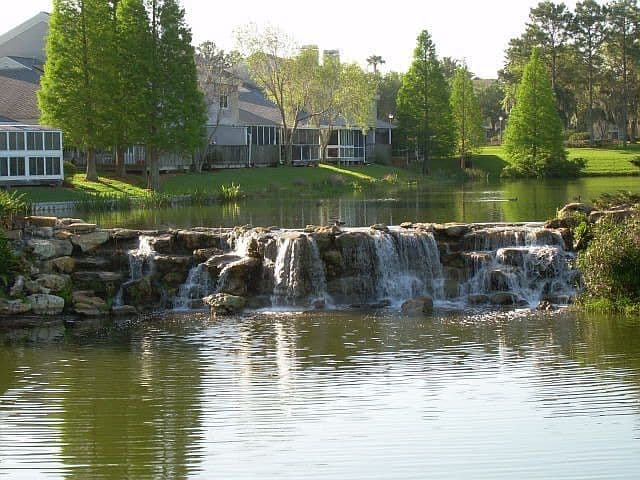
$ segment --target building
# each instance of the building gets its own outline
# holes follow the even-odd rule
[[[210,169],[276,165],[285,158],[280,115],[278,110],[241,70],[229,75],[229,81],[209,113],[208,129],[212,134],[204,168]],[[48,29],[49,14],[41,12],[0,37],[0,124],[38,125],[40,113],[38,108],[37,95],[45,60],[45,40]],[[324,161],[347,164],[368,163],[374,161],[390,161],[393,124],[376,119],[374,110],[370,127],[364,136],[361,130],[350,128],[344,119],[333,127]],[[294,136],[293,161],[296,166],[320,162],[320,131],[304,120]],[[192,167],[193,159],[191,155],[167,154],[160,158],[160,171],[186,170]],[[125,155],[125,163],[131,170],[143,170],[145,166],[145,152],[143,146],[132,146]],[[98,157],[98,163],[103,168],[113,167],[114,161],[111,152],[102,152]],[[69,150],[66,157],[80,166],[87,160],[77,151]],[[339,57],[338,50],[324,51],[325,56]],[[327,124],[320,129],[330,129]]]
[[[58,130],[32,125],[6,125],[0,125],[0,186],[4,186],[20,184],[61,184],[64,180],[62,132]]]

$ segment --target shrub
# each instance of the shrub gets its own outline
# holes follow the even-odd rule
[[[635,167],[640,168],[640,156],[635,156],[634,158],[630,160],[630,163],[635,166]]]
[[[603,193],[599,198],[594,201],[594,204],[598,209],[605,210],[616,208],[628,208],[638,204],[640,204],[640,194],[635,194],[628,191],[621,190],[613,194],[607,193]]]
[[[569,178],[579,176],[581,171],[586,165],[586,160],[580,156],[572,159],[564,158],[557,158],[546,156],[535,159],[532,157],[523,158],[516,162],[512,163],[504,168],[501,174],[502,177],[511,178]]]
[[[12,225],[14,217],[21,214],[27,214],[30,209],[30,203],[25,198],[25,194],[20,194],[15,191],[11,192],[0,190],[0,228],[12,228]]]
[[[64,161],[63,165],[64,171],[64,178],[71,177],[76,174],[78,170],[76,166],[72,163],[68,161]]]
[[[236,200],[242,197],[242,192],[240,186],[233,183],[229,186],[225,185],[221,185],[220,190],[220,197],[222,201],[229,201]]]
[[[590,136],[590,132],[572,132],[568,137],[568,145],[571,147],[583,147],[589,145]]]
[[[640,308],[640,215],[637,213],[623,222],[604,221],[595,225],[593,229],[593,238],[584,252],[579,255],[578,265],[583,274],[585,289],[582,301],[587,305],[611,305],[613,310],[628,310]]]
[[[18,259],[14,253],[9,241],[6,237],[3,230],[0,228],[0,285],[7,287],[11,279],[19,269],[19,263]]]

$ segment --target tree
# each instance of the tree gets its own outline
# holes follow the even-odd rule
[[[205,135],[206,115],[203,97],[199,89],[195,61],[195,52],[191,44],[191,33],[184,19],[184,11],[175,0],[149,0],[151,30],[151,44],[149,49],[151,74],[147,83],[149,108],[146,118],[145,144],[146,148],[148,176],[148,187],[156,192],[160,189],[159,158],[161,152],[174,153],[192,153],[200,146]]]
[[[423,174],[428,174],[430,159],[435,156],[440,157],[446,157],[451,155],[453,150],[454,138],[448,87],[443,75],[441,65],[436,56],[435,47],[428,32],[424,29],[418,37],[412,64],[403,78],[403,82],[397,99],[398,119],[401,133],[408,145],[414,146],[417,152],[421,150],[424,156],[423,165]]]
[[[264,93],[267,98],[275,104],[280,114],[282,125],[282,140],[286,165],[292,163],[292,141],[302,119],[313,116],[313,112],[305,112],[305,108],[308,104],[309,86],[314,74],[314,64],[318,62],[316,49],[315,55],[308,49],[298,50],[292,38],[276,28],[268,27],[260,31],[252,24],[237,32],[237,41],[244,56],[251,78]]]
[[[216,47],[215,42],[201,42],[196,51],[196,66],[198,74],[198,84],[204,98],[205,106],[209,118],[209,122],[203,144],[195,153],[193,166],[196,173],[201,171],[209,146],[212,142],[220,122],[225,107],[222,102],[228,99],[237,84],[230,71],[238,62],[239,58],[236,52],[227,53],[223,50]]]
[[[474,91],[471,75],[466,66],[462,66],[457,69],[452,83],[451,100],[451,106],[453,117],[453,121],[456,133],[456,150],[460,158],[460,167],[465,169],[465,161],[470,155],[473,150],[481,146],[484,140],[484,132],[482,124],[482,118],[479,103]]]
[[[529,62],[524,70],[522,80],[518,89],[515,106],[511,111],[505,135],[504,147],[511,164],[507,171],[508,174],[527,176],[541,176],[561,174],[566,161],[566,153],[563,146],[561,121],[556,110],[554,94],[549,74],[542,60],[539,49],[534,49]]]
[[[441,63],[443,75],[447,83],[451,84],[461,63],[460,61],[451,57],[444,57],[441,59]]]
[[[587,120],[590,136],[590,145],[593,146],[594,142],[594,123],[595,121],[593,113],[594,101],[594,79],[596,71],[595,67],[601,63],[600,54],[600,48],[605,38],[605,30],[606,20],[605,9],[594,0],[585,0],[585,1],[577,3],[572,25],[572,30],[575,46],[583,60],[583,64],[587,74],[588,104]]]
[[[113,100],[114,86],[110,81],[113,77],[110,61],[104,61],[111,56],[113,44],[113,34],[108,3],[102,0],[54,0],[46,46],[47,60],[38,95],[42,123],[62,128],[70,144],[87,150],[87,161],[86,180],[97,182],[96,149],[108,146],[108,140],[105,136],[105,126],[108,122],[107,107]]]
[[[505,96],[502,84],[497,81],[492,81],[487,85],[480,88],[477,94],[478,100],[480,107],[482,119],[490,125],[492,132],[495,132],[497,129],[496,125],[500,122],[500,116],[504,119],[506,115],[502,106],[502,101]]]
[[[385,121],[389,121],[389,114],[396,116],[396,101],[399,90],[402,84],[402,74],[391,71],[381,77],[378,83],[378,95],[379,95],[377,112],[378,118]]]
[[[380,56],[376,55],[370,55],[366,60],[368,65],[371,65],[373,68],[373,73],[376,74],[378,73],[378,68],[377,70],[378,65],[381,65],[387,62]]]

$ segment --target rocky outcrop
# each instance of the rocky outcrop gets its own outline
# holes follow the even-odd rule
[[[433,299],[428,296],[421,296],[407,301],[402,304],[401,309],[402,313],[409,315],[420,315],[431,314],[433,311]]]
[[[35,257],[44,260],[58,257],[71,255],[73,251],[73,246],[69,240],[45,239],[32,239],[27,242],[27,247],[30,248]]]
[[[72,298],[73,310],[78,314],[89,317],[100,317],[106,315],[108,311],[107,303],[103,298],[97,297],[93,291],[74,291],[72,294]]]
[[[205,304],[210,306],[212,313],[218,315],[228,315],[237,313],[241,311],[246,307],[247,301],[244,297],[223,293],[218,293],[206,297],[202,300]]]
[[[92,233],[73,235],[71,238],[71,243],[78,248],[84,253],[95,251],[98,247],[106,243],[110,238],[110,232],[106,230],[99,230]]]
[[[37,315],[49,316],[58,315],[63,312],[65,305],[64,299],[58,296],[47,294],[34,294],[27,297],[26,300],[32,307],[32,312]]]

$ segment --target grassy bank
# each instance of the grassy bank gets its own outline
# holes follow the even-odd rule
[[[294,194],[298,196],[339,193],[372,189],[383,190],[401,188],[418,180],[418,176],[406,170],[388,166],[376,165],[353,167],[342,167],[323,165],[316,168],[296,167],[222,170],[210,172],[162,175],[162,193],[169,196],[188,195],[220,195],[224,186],[239,185],[242,195],[255,196],[270,194]],[[130,175],[123,179],[113,177],[111,173],[102,172],[98,182],[86,182],[84,174],[76,174],[68,178],[64,187],[21,187],[14,190],[25,194],[25,198],[32,202],[89,201],[94,200],[96,196],[146,198],[150,195],[141,176]]]
[[[625,176],[640,175],[640,170],[628,161],[640,155],[640,145],[632,144],[625,150],[618,148],[568,148],[570,158],[582,157],[588,162],[582,176]],[[490,146],[482,148],[480,152],[474,159],[474,167],[486,171],[493,177],[500,174],[501,169],[507,164],[507,158],[502,146]]]

